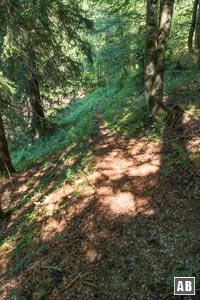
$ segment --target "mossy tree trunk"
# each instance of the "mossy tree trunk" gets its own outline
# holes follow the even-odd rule
[[[198,0],[198,5],[196,19],[195,35],[195,47],[197,51],[198,57],[198,65],[200,68],[200,0]]]
[[[164,0],[159,0],[159,9],[158,20],[158,24],[160,24],[161,20],[162,12],[163,8]]]
[[[192,18],[189,32],[188,39],[188,49],[189,53],[193,53],[194,49],[193,48],[193,41],[195,29],[196,23],[197,12],[198,2],[200,0],[195,0],[193,5]]]
[[[145,91],[147,103],[151,113],[154,119],[159,121],[163,121],[167,120],[169,113],[167,108],[163,102],[163,93],[164,77],[165,61],[167,48],[167,44],[169,37],[171,26],[173,12],[174,0],[165,0],[161,1],[161,6],[159,0],[148,0],[147,3],[146,35],[145,56]]]

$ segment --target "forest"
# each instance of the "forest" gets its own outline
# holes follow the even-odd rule
[[[200,47],[200,0],[0,0],[0,300],[94,300],[172,300],[178,298],[174,294],[174,277],[196,277],[196,296],[179,296],[179,299],[200,299]]]

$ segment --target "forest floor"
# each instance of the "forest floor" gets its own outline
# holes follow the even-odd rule
[[[5,179],[1,184],[1,199],[4,208],[15,205],[16,209],[10,219],[0,221],[0,299],[29,300],[33,299],[64,300],[88,300],[92,299],[107,300],[154,300],[176,299],[173,295],[173,276],[193,275],[197,279],[197,290],[200,286],[200,167],[200,119],[198,114],[184,114],[176,127],[164,131],[162,138],[157,140],[146,134],[148,128],[142,128],[129,138],[110,133],[101,120],[101,114],[97,113],[95,122],[99,132],[91,142],[93,150],[81,177],[73,178],[55,190],[55,185],[63,168],[67,169],[76,164],[79,158],[79,152],[75,158],[64,160],[64,155],[73,149],[66,149],[66,153],[60,152],[51,156],[46,164],[41,162],[13,176],[12,184]],[[34,194],[34,189],[45,179],[45,189]],[[193,299],[200,299],[198,293]]]

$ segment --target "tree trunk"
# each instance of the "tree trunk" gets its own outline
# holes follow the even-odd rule
[[[174,0],[163,0],[159,10],[158,6],[159,6],[158,0],[148,0],[147,3],[146,37],[145,54],[145,91],[147,103],[154,119],[160,121],[166,121],[168,116],[169,112],[167,108],[163,102],[163,92],[164,76],[165,60],[167,48],[167,44],[169,37],[171,26],[173,12]],[[160,24],[157,23],[160,18]],[[159,18],[159,11],[161,16]],[[162,11],[160,13],[161,7]]]
[[[159,0],[159,11],[158,20],[158,24],[162,23],[161,22],[162,12],[163,8],[164,0]]]
[[[198,0],[195,0],[193,5],[193,9],[192,16],[191,24],[188,37],[188,49],[189,53],[193,53],[193,40],[196,23],[197,11],[198,4]]]
[[[33,49],[29,49],[28,52],[28,60],[27,64],[28,70],[27,89],[26,87],[27,96],[26,100],[27,104],[29,118],[30,122],[29,122],[31,129],[34,134],[36,133],[37,129],[40,131],[44,129],[45,123],[45,118],[44,111],[40,95],[39,83],[38,79],[38,75],[36,63],[36,58],[35,53]]]
[[[15,170],[12,164],[9,151],[7,142],[5,132],[2,118],[0,113],[0,172],[7,172],[9,171],[11,173],[15,172]]]
[[[151,94],[151,90],[153,85],[154,78],[156,73],[156,44],[157,40],[158,24],[158,1],[156,0],[148,0],[147,3],[147,7],[146,28],[146,35],[145,56],[145,91],[148,105],[150,106],[150,111],[151,109],[151,104],[149,100]]]
[[[197,61],[199,68],[200,66],[200,0],[198,0],[198,7],[196,21],[195,36],[195,47],[197,51],[198,57],[198,61]]]
[[[12,164],[10,156],[7,142],[5,132],[2,118],[0,113],[0,173],[8,172],[12,173],[16,171],[15,170]],[[3,218],[9,216],[11,213],[11,211],[3,211],[2,207],[1,206],[1,198],[0,200],[0,218]]]

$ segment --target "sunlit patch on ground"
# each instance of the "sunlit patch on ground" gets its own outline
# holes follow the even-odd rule
[[[108,213],[110,212],[111,214],[124,215],[122,214],[130,215],[132,216],[136,214],[136,207],[134,199],[134,196],[129,192],[120,192],[115,195],[110,196],[103,198],[105,199],[100,200],[100,203],[108,209]]]
[[[127,173],[130,176],[141,176],[141,177],[156,173],[159,169],[159,164],[155,165],[145,164],[141,164],[143,165],[136,167],[138,168],[130,168]]]
[[[100,259],[101,257],[101,255],[94,249],[89,249],[86,254],[86,259],[90,262],[92,263]]]
[[[114,145],[115,141],[111,136],[108,143],[107,130],[102,124],[100,127],[98,139],[101,140],[101,148],[97,147],[98,152],[96,158],[96,167],[97,171],[94,184],[96,188],[95,191],[100,204],[107,215],[126,215],[135,216],[139,212],[145,215],[151,215],[155,213],[154,209],[148,206],[148,198],[146,197],[145,202],[137,202],[138,196],[134,192],[138,193],[138,187],[133,188],[135,180],[139,178],[144,178],[144,176],[149,176],[157,173],[161,164],[159,152],[161,150],[155,142],[150,142],[142,136],[139,140],[133,139],[121,141],[120,147],[111,147],[110,140]],[[102,145],[108,151],[102,153]]]
[[[146,215],[151,215],[155,213],[156,212],[155,209],[154,209],[150,207],[149,209],[149,203],[148,199],[143,199],[138,198],[137,201],[137,211],[138,215],[140,213]]]
[[[111,187],[107,185],[108,186],[100,186],[98,189],[98,194],[101,198],[101,196],[105,196],[112,195],[113,194],[113,190],[112,187]]]

